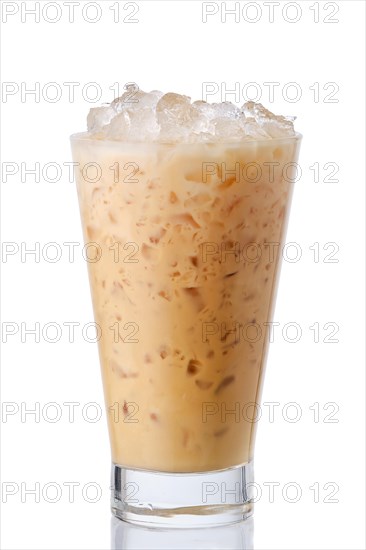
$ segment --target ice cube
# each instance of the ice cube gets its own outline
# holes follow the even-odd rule
[[[158,102],[156,108],[158,122],[162,125],[171,123],[177,124],[177,122],[186,123],[191,121],[191,114],[193,110],[188,96],[172,93],[166,93]]]
[[[131,87],[131,88],[127,91],[121,96],[117,98],[110,104],[117,114],[125,110],[129,110],[131,111],[136,110],[147,107],[155,107],[157,100],[155,95],[146,93],[140,90],[136,90]]]
[[[231,140],[235,141],[245,138],[245,133],[244,128],[240,120],[230,119],[223,117],[213,119],[213,123],[215,128],[215,137],[219,140]]]
[[[118,140],[127,140],[129,136],[129,132],[131,124],[130,123],[130,117],[126,111],[122,111],[112,119],[112,120],[108,125],[104,127],[104,131],[107,139]]]
[[[87,120],[87,127],[89,132],[96,132],[100,131],[103,127],[108,124],[115,115],[114,109],[109,106],[101,107],[91,108],[88,115]]]
[[[214,104],[210,104],[205,101],[203,101],[199,100],[192,103],[192,107],[198,111],[199,113],[205,117],[210,120],[214,118],[215,118],[215,108]]]
[[[196,123],[199,117],[199,113],[191,104],[189,97],[173,93],[166,93],[158,102],[156,108],[157,120],[160,126],[160,136],[163,140],[172,141],[177,141],[182,139],[186,139],[189,134],[192,130],[192,126]]]
[[[270,135],[260,126],[256,123],[255,119],[251,117],[249,117],[244,120],[243,121],[244,131],[246,136],[250,138],[257,139],[269,139]]]
[[[278,137],[295,135],[293,122],[294,118],[292,117],[277,116],[265,108],[259,102],[258,104],[251,101],[244,104],[242,111],[246,114],[254,118],[255,121],[259,128],[263,129],[269,136],[274,138]]]
[[[225,118],[232,119],[239,118],[240,116],[240,109],[232,103],[227,101],[225,102],[219,103],[215,103],[211,106],[214,108],[215,116],[217,118]]]
[[[142,141],[144,140],[153,141],[159,136],[159,132],[160,128],[158,124],[156,119],[155,110],[148,108],[144,108],[140,110],[128,111],[130,122],[129,138],[133,141]]]

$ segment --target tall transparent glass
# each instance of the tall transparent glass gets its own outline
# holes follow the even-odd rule
[[[268,323],[272,318],[283,242],[288,218],[301,136],[240,142],[187,144],[133,143],[93,139],[86,134],[75,134],[71,139],[84,239],[87,244],[89,276],[95,317],[100,333],[99,350],[112,453],[112,510],[118,518],[150,525],[187,526],[221,525],[249,517],[253,508],[251,492],[255,435],[268,343]]]

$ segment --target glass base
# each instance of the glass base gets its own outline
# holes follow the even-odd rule
[[[204,527],[224,525],[241,521],[251,516],[253,512],[253,502],[252,489],[254,481],[253,470],[253,461],[242,466],[218,471],[195,473],[165,473],[153,471],[127,469],[116,464],[112,464],[111,508],[114,515],[122,520],[147,526],[178,527]]]

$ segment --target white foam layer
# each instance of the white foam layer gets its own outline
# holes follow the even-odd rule
[[[276,116],[258,103],[246,102],[241,109],[230,102],[215,103],[211,104],[203,101],[192,102],[190,97],[173,93],[164,94],[160,91],[144,92],[140,90],[136,92],[128,91],[108,105],[91,109],[87,120],[89,137],[96,139],[137,142],[180,142],[184,143],[259,140],[295,136],[293,117]]]

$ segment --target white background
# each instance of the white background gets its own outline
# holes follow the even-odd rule
[[[137,23],[122,22],[133,9],[120,2],[120,22],[114,22],[113,2],[98,2],[102,18],[93,24],[82,18],[82,9],[88,2],[81,0],[75,11],[75,23],[70,23],[65,2],[58,2],[60,21],[49,23],[58,13],[53,5],[38,21],[23,10],[34,8],[35,2],[2,2],[2,79],[14,95],[2,95],[2,162],[25,163],[25,168],[55,162],[64,167],[59,182],[48,182],[53,173],[37,182],[29,173],[23,183],[20,171],[2,183],[2,240],[20,248],[13,256],[3,256],[2,321],[16,323],[20,330],[3,342],[2,399],[11,415],[2,415],[2,548],[7,549],[104,549],[110,548],[109,475],[109,445],[104,414],[99,422],[90,422],[95,410],[82,407],[91,402],[103,405],[97,346],[82,339],[81,327],[93,320],[85,262],[77,248],[74,263],[67,260],[68,249],[61,243],[82,241],[75,187],[63,163],[71,161],[69,134],[84,130],[93,88],[83,89],[88,82],[96,82],[102,91],[101,103],[115,98],[110,86],[135,81],[144,90],[176,91],[200,100],[204,82],[215,82],[220,91],[235,88],[254,97],[256,89],[245,85],[255,82],[262,90],[261,101],[275,112],[297,116],[296,127],[304,136],[300,160],[303,175],[296,185],[287,240],[299,244],[303,256],[297,262],[284,261],[275,317],[281,326],[294,321],[303,328],[299,342],[289,343],[279,332],[270,350],[262,401],[279,403],[272,423],[265,408],[258,432],[256,450],[256,479],[264,491],[255,511],[255,549],[365,549],[364,534],[364,289],[364,50],[365,3],[360,1],[280,3],[270,23],[269,10],[262,2],[240,2],[240,21],[228,15],[225,23],[219,11],[203,22],[201,1],[138,1]],[[69,343],[66,326],[56,344],[28,335],[22,343],[20,325],[72,322],[79,322],[74,343]],[[41,248],[48,242],[58,242],[63,252],[61,260],[54,263],[28,254],[24,263],[19,251],[38,242]],[[302,498],[291,504],[281,493],[287,483],[298,483]],[[337,343],[325,343],[324,323],[338,324]],[[51,401],[60,404],[62,418],[53,424],[49,419],[56,411],[42,407]],[[298,423],[284,420],[295,413],[285,405],[295,401],[302,410]],[[21,409],[34,407],[38,401],[41,411],[39,421],[29,414],[22,419]],[[340,166],[333,182],[323,181],[331,169],[322,169],[327,162]],[[332,264],[323,260],[332,249],[322,250],[330,241],[339,247]],[[339,422],[325,422],[327,403],[335,403],[339,410],[330,418]],[[102,497],[93,503],[95,492],[84,489],[87,482],[100,485]],[[78,402],[74,423],[70,422],[66,402]],[[271,504],[265,482],[280,483]],[[49,502],[56,494],[54,488],[41,495],[47,482],[61,489],[58,502]],[[56,82],[63,95],[52,103],[56,88],[43,88],[48,82]],[[20,93],[40,83],[40,98]],[[23,490],[36,487],[40,483],[40,502]],[[308,328],[316,322],[320,324],[320,342],[314,342],[314,332]],[[74,502],[70,503],[67,482],[76,482]],[[64,82],[78,82],[73,100]],[[265,82],[277,82],[272,103]],[[320,403],[320,421],[315,421],[313,403]],[[337,484],[336,502],[324,502]],[[320,255],[318,263],[310,246],[319,243]],[[319,183],[314,181],[314,162],[320,165]],[[92,5],[85,15],[94,20],[96,12]],[[319,502],[314,502],[314,488],[319,483]],[[5,18],[5,11],[18,8],[18,12]],[[229,548],[215,540],[210,547]],[[339,22],[324,22],[326,16]],[[219,92],[211,100],[221,101]],[[319,8],[319,22],[313,21]],[[221,99],[236,100],[233,95]]]

